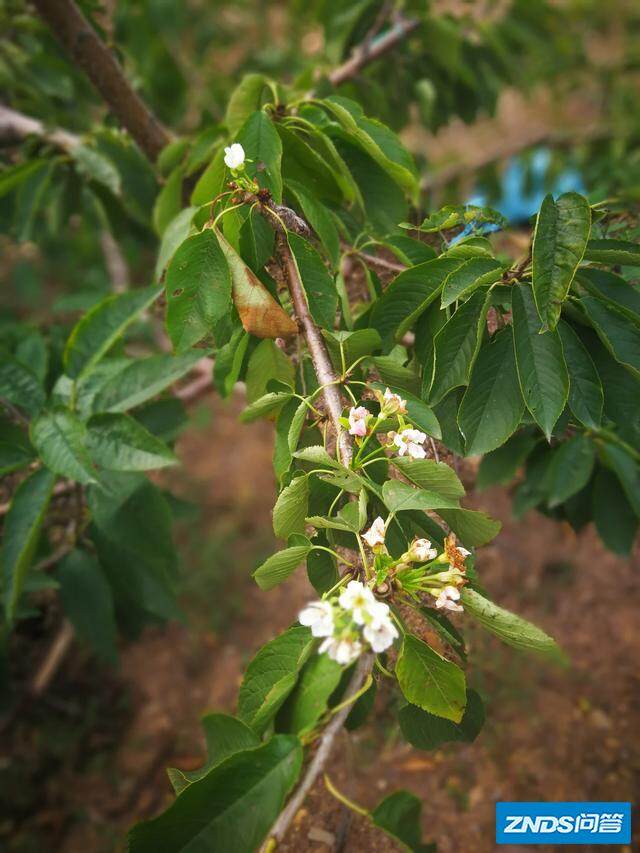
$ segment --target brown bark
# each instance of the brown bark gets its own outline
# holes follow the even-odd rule
[[[170,135],[131,86],[117,60],[85,17],[73,0],[33,0],[34,5],[70,57],[85,73],[119,122],[130,134],[151,161],[155,161],[161,151],[170,140]]]

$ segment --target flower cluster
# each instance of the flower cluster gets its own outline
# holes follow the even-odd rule
[[[389,578],[395,581],[396,585],[412,597],[416,598],[425,593],[435,598],[435,608],[460,612],[464,609],[459,603],[461,596],[460,589],[466,583],[465,560],[471,554],[468,550],[456,544],[455,534],[451,533],[445,539],[443,552],[439,555],[437,550],[427,538],[415,538],[407,550],[396,560],[388,555],[385,544],[386,524],[382,517],[377,517],[369,529],[363,535],[363,539],[376,556],[377,576],[379,582]],[[448,568],[444,570],[439,567],[447,564]]]
[[[363,406],[355,406],[350,409],[348,418],[349,426],[348,430],[351,435],[358,438],[364,438],[368,434],[371,427],[371,422],[375,421],[372,428],[374,429],[378,422],[395,415],[402,415],[407,413],[406,402],[397,394],[386,388],[385,392],[376,391],[375,396],[380,405],[380,412],[377,418],[373,415]]]
[[[311,602],[299,614],[300,623],[311,628],[312,636],[324,639],[318,650],[342,665],[347,665],[356,660],[363,651],[365,641],[374,653],[380,653],[386,650],[399,635],[391,618],[389,606],[375,598],[370,588],[359,581],[351,580],[338,597]]]

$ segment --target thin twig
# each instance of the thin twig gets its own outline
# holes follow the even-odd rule
[[[100,243],[105,263],[112,287],[112,290],[116,293],[123,293],[129,288],[130,280],[130,273],[128,265],[120,247],[110,231],[106,228],[101,230],[100,235]]]
[[[261,849],[264,852],[273,849],[273,845],[282,841],[289,827],[303,803],[307,795],[327,763],[333,748],[335,739],[342,728],[352,707],[349,703],[337,712],[325,729],[320,739],[318,748],[306,771],[304,778],[277,819]],[[365,654],[360,657],[346,691],[346,698],[353,696],[363,685],[373,666],[373,655]]]
[[[41,121],[18,112],[4,105],[0,105],[0,142],[7,144],[16,144],[31,136],[37,136],[66,151],[70,152],[80,144],[81,138],[65,130],[57,128],[47,128]]]
[[[409,34],[419,26],[419,20],[400,18],[388,31],[373,40],[367,41],[355,49],[351,57],[345,62],[329,74],[329,80],[335,87],[353,78],[368,64],[391,50]]]
[[[71,623],[65,619],[51,644],[45,657],[38,668],[29,686],[29,695],[33,698],[37,698],[45,693],[69,650],[75,634]]]
[[[47,23],[58,40],[74,61],[85,73],[119,122],[130,134],[150,160],[154,163],[162,149],[167,145],[171,138],[168,132],[132,87],[115,57],[102,40],[73,0],[34,0],[34,5],[41,16]]]

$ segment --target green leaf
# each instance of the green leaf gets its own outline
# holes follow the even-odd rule
[[[274,341],[266,339],[262,341],[255,347],[249,359],[246,374],[247,398],[250,403],[254,403],[266,394],[267,387],[272,380],[277,380],[281,383],[292,388],[295,383],[294,368],[292,362],[282,350],[278,347]]]
[[[599,299],[592,297],[583,297],[580,302],[599,337],[614,358],[630,370],[635,376],[640,377],[640,325],[632,322],[621,312],[609,306]]]
[[[556,448],[549,472],[547,484],[548,503],[549,507],[556,507],[578,492],[589,482],[595,462],[595,447],[591,439],[583,434],[577,434]]]
[[[196,770],[182,771],[176,768],[168,768],[168,774],[176,794],[179,794],[193,783],[203,778],[211,770],[233,755],[260,746],[260,740],[253,730],[240,720],[230,715],[219,713],[210,713],[201,718],[201,724],[204,730],[206,745],[207,758],[204,764]]]
[[[584,259],[589,261],[611,265],[617,265],[640,266],[640,244],[622,240],[610,239],[589,239],[584,255]]]
[[[624,314],[633,322],[640,323],[640,291],[630,283],[623,278],[610,272],[594,268],[584,268],[578,272],[578,279],[581,285],[592,295],[605,301],[608,305]],[[638,255],[640,259],[640,249]]]
[[[274,243],[274,232],[267,220],[256,210],[250,210],[239,231],[239,250],[242,257],[252,270],[257,273],[263,268],[273,253]]]
[[[105,298],[87,313],[78,323],[71,332],[64,351],[64,363],[66,372],[71,378],[76,379],[87,374],[103,357],[123,334],[129,325],[137,319],[139,315],[157,299],[160,291],[154,286]]]
[[[554,426],[566,404],[569,390],[569,380],[559,333],[555,329],[540,335],[540,322],[531,290],[528,286],[514,286],[512,296],[513,334],[517,368],[522,394],[528,409],[549,441]]]
[[[248,267],[220,231],[216,230],[220,246],[226,257],[231,274],[233,301],[245,331],[261,338],[289,337],[296,334],[298,330],[294,321],[283,309],[252,270]]]
[[[301,186],[307,191],[308,196],[339,205],[343,198],[348,203],[354,201],[359,194],[356,184],[346,165],[338,153],[332,141],[322,132],[309,129],[307,138],[317,147],[323,149],[319,151],[303,140],[297,133],[277,122],[276,129],[281,139],[283,148],[282,165],[282,173],[286,183],[293,188]]]
[[[505,444],[493,451],[483,456],[478,471],[475,487],[479,491],[497,484],[505,485],[511,482],[538,440],[530,432],[520,431],[512,436]]]
[[[332,329],[335,324],[338,296],[334,280],[329,274],[325,265],[318,253],[309,242],[293,232],[288,232],[288,240],[304,289],[311,315],[318,325],[325,328]]]
[[[393,132],[378,121],[366,117],[357,102],[338,96],[332,96],[319,103],[335,117],[349,135],[409,196],[413,197],[417,194],[418,186],[413,160]]]
[[[228,180],[227,168],[224,162],[224,149],[220,148],[215,155],[207,167],[199,177],[193,189],[190,200],[194,210],[200,206],[212,201],[225,190]]]
[[[587,428],[597,429],[601,425],[604,397],[602,383],[592,359],[588,351],[572,327],[561,320],[558,327],[562,343],[564,358],[569,372],[570,382],[568,400],[568,404],[574,416]]]
[[[33,372],[14,357],[5,352],[0,351],[0,397],[20,408],[30,415],[37,415],[45,403],[46,395],[41,383]]]
[[[298,739],[292,736],[277,735],[261,746],[232,755],[182,792],[173,804],[160,816],[137,825],[129,834],[128,849],[133,853],[157,853],[161,850],[233,851],[237,853],[250,853],[257,849],[281,810],[287,795],[297,780],[302,764],[302,748]]]
[[[207,229],[186,239],[177,250],[170,263],[166,274],[165,289],[167,303],[166,316],[167,331],[176,353],[184,352],[208,335],[214,334],[220,323],[227,318],[231,310],[231,279],[228,266],[215,234],[211,229]]]
[[[466,455],[482,454],[493,450],[505,442],[519,425],[524,409],[524,404],[518,379],[511,330],[507,328],[497,333],[491,341],[482,346],[472,371],[469,384],[461,403],[458,415],[458,423],[465,440]]]
[[[437,511],[444,521],[467,547],[474,547],[483,545],[494,539],[502,527],[502,523],[492,518],[483,512],[464,508],[442,509]]]
[[[442,508],[454,508],[458,506],[458,500],[444,497],[438,493],[416,488],[399,480],[392,479],[385,482],[382,488],[383,499],[389,511],[394,513],[411,510],[438,510]]]
[[[309,410],[306,401],[302,400],[298,406],[292,418],[287,435],[287,442],[290,453],[293,454],[297,448],[306,419]]]
[[[44,468],[32,473],[19,485],[14,494],[4,524],[2,547],[0,553],[0,562],[2,569],[5,615],[8,625],[12,624],[24,584],[36,550],[43,522],[55,482],[55,475],[50,471]]]
[[[467,701],[464,715],[459,723],[455,723],[449,720],[445,720],[411,704],[406,705],[400,709],[398,716],[401,731],[406,740],[414,747],[424,750],[433,750],[445,743],[452,742],[462,742],[471,743],[476,739],[484,723],[485,718],[484,707],[481,699],[476,691],[467,689]]]
[[[253,729],[258,736],[262,734],[296,684],[299,672],[311,654],[314,642],[309,629],[301,626],[294,626],[270,641],[259,650],[247,667],[238,695],[238,717]]]
[[[465,490],[456,473],[449,465],[429,459],[410,459],[402,457],[397,457],[392,460],[395,467],[399,469],[404,476],[416,484],[419,488],[434,492],[443,497],[454,501],[465,495]]]
[[[254,572],[253,577],[262,590],[269,590],[281,583],[303,562],[309,552],[310,547],[301,545],[288,548],[276,553],[270,557]]]
[[[0,475],[7,474],[25,467],[33,461],[35,454],[34,450],[29,441],[24,431],[0,415]]]
[[[80,173],[87,178],[105,186],[117,197],[121,192],[121,180],[119,172],[113,163],[105,156],[95,149],[85,144],[80,144],[72,148],[70,153],[77,166]]]
[[[395,339],[399,339],[412,325],[427,307],[437,298],[448,275],[460,266],[463,261],[455,258],[437,258],[417,265],[406,270],[397,275],[371,309],[369,325],[380,333],[384,349],[389,349]]]
[[[139,423],[131,417],[122,413],[95,414],[88,422],[86,439],[89,453],[94,462],[104,468],[116,471],[142,471],[162,468],[177,463],[177,458],[171,449],[162,441],[149,432]]]
[[[273,527],[275,535],[285,539],[292,533],[300,533],[304,531],[305,518],[308,512],[309,488],[307,476],[301,476],[293,479],[290,484],[281,491],[273,510]]]
[[[302,449],[294,453],[294,457],[302,461],[310,463],[315,466],[320,465],[336,469],[341,469],[344,467],[335,458],[331,456],[324,447],[318,445],[314,445]]]
[[[601,461],[616,474],[622,486],[628,500],[636,515],[640,518],[640,464],[623,448],[613,444],[608,441],[604,441],[599,445]]]
[[[240,420],[245,423],[252,422],[263,416],[271,414],[282,407],[285,403],[292,399],[292,393],[282,392],[269,392],[258,399],[244,410],[240,416]]]
[[[322,333],[327,345],[334,367],[341,373],[351,367],[355,362],[379,349],[381,345],[381,339],[376,329],[361,329],[353,331],[330,331],[322,328]]]
[[[466,300],[474,290],[492,284],[500,279],[504,266],[500,262],[490,258],[476,257],[465,261],[447,276],[444,283],[441,300],[441,307],[445,308],[457,300]]]
[[[232,139],[251,115],[261,107],[262,96],[263,92],[268,85],[268,80],[264,75],[255,73],[245,75],[230,95],[227,105],[225,117],[225,123]]]
[[[421,820],[422,801],[416,796],[408,791],[401,790],[392,793],[383,799],[370,815],[374,824],[383,830],[395,840],[399,842],[412,853],[436,853],[434,844],[426,844],[422,843]]]
[[[286,184],[287,190],[293,194],[297,201],[306,220],[318,237],[328,256],[334,269],[338,265],[340,254],[340,241],[338,231],[333,219],[327,208],[314,196],[307,192],[304,185],[296,181],[287,180]]]
[[[329,699],[339,684],[343,671],[342,666],[324,654],[314,654],[303,667],[296,685],[286,702],[278,718],[278,729],[301,736],[311,731],[327,709]]]
[[[595,477],[592,499],[593,519],[598,533],[607,547],[615,553],[625,557],[630,555],[634,545],[638,531],[639,520],[620,485],[618,478],[605,468],[599,468]]]
[[[33,174],[37,172],[50,161],[42,157],[37,159],[30,159],[16,165],[5,168],[0,172],[0,198],[5,196],[19,186]]]
[[[458,722],[462,719],[466,703],[465,677],[461,669],[435,652],[431,647],[412,634],[405,634],[397,661],[395,672],[402,692],[407,701],[437,716]]]
[[[55,576],[60,585],[59,594],[63,609],[79,637],[100,657],[112,663],[117,662],[117,632],[112,591],[98,562],[94,557],[85,551],[74,549],[61,560],[56,569]]]
[[[549,193],[544,200],[538,215],[534,236],[532,260],[533,264],[532,281],[536,306],[544,329],[555,329],[566,297],[578,266],[584,255],[591,228],[591,212],[587,199],[574,192],[569,192],[559,197],[556,202]]]
[[[44,412],[31,422],[30,431],[31,440],[46,466],[55,473],[84,484],[97,482],[98,478],[86,446],[87,431],[85,426],[76,415],[65,409],[60,408]]]
[[[247,158],[253,162],[245,164],[246,174],[257,181],[261,186],[269,189],[276,203],[280,203],[282,199],[282,177],[281,172],[282,144],[279,136],[271,120],[262,110],[258,110],[249,116],[246,121],[238,132],[236,141],[243,145]]]
[[[474,590],[466,587],[462,590],[461,601],[465,611],[478,621],[485,629],[496,636],[508,645],[521,650],[534,652],[559,658],[563,658],[563,653],[554,640],[538,627],[518,616],[500,607],[482,596]]]
[[[118,618],[125,624],[137,614],[152,614],[157,618],[176,618],[180,616],[176,603],[177,557],[171,534],[172,517],[168,506],[159,489],[142,474],[102,472],[102,487],[91,486],[87,491],[87,499],[92,521],[90,532],[97,549],[99,560],[113,590],[118,610]]]
[[[189,235],[193,229],[193,218],[198,211],[198,207],[193,206],[183,209],[167,226],[163,234],[156,262],[155,271],[156,280],[160,280],[168,264],[178,248],[181,244]]]
[[[182,192],[184,172],[182,165],[178,165],[168,177],[157,197],[154,205],[152,218],[155,231],[161,237],[168,226],[182,209]]]
[[[313,541],[314,546],[307,556],[307,572],[309,580],[316,592],[321,595],[336,585],[339,579],[339,575],[335,558],[326,551],[319,550],[316,546],[319,545],[328,546],[328,542],[324,534],[318,534]]]
[[[473,205],[447,205],[428,215],[419,226],[408,223],[401,223],[399,227],[420,231],[424,233],[434,233],[447,230],[462,225],[492,223],[498,224],[503,229],[507,223],[504,217],[497,211],[489,207],[481,207]]]
[[[490,302],[489,295],[483,291],[476,291],[452,316],[436,335],[434,343],[434,354],[433,376],[428,399],[432,405],[439,403],[453,388],[468,384],[471,372],[481,344],[486,317]]]
[[[102,385],[93,400],[92,409],[94,413],[109,412],[123,412],[136,407],[161,393],[189,372],[203,356],[203,351],[194,350],[177,357],[169,354],[161,354],[136,360],[126,366]]]
[[[387,386],[404,396],[407,392],[412,395],[414,400],[419,400],[418,395],[420,391],[420,381],[419,377],[412,367],[406,367],[393,355],[388,356],[374,356],[372,359],[374,365],[381,378],[382,383],[377,386],[382,389]]]

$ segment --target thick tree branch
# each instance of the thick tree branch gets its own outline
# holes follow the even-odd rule
[[[119,63],[74,2],[70,0],[33,0],[35,7],[51,29],[58,40],[73,60],[86,74],[120,123],[130,134],[151,161],[155,161],[160,152],[170,140],[169,134],[128,82]]]
[[[373,39],[367,40],[355,49],[349,59],[329,74],[329,80],[335,87],[353,78],[368,64],[391,50],[409,34],[419,26],[419,20],[400,18],[388,31]]]
[[[272,850],[285,836],[288,829],[312,787],[324,768],[331,754],[336,737],[342,728],[353,706],[349,703],[340,709],[326,727],[320,739],[316,753],[308,765],[304,778],[290,799],[273,826],[262,848],[262,853]],[[367,653],[360,657],[345,694],[345,700],[356,694],[364,684],[373,666],[374,659],[373,655]]]

